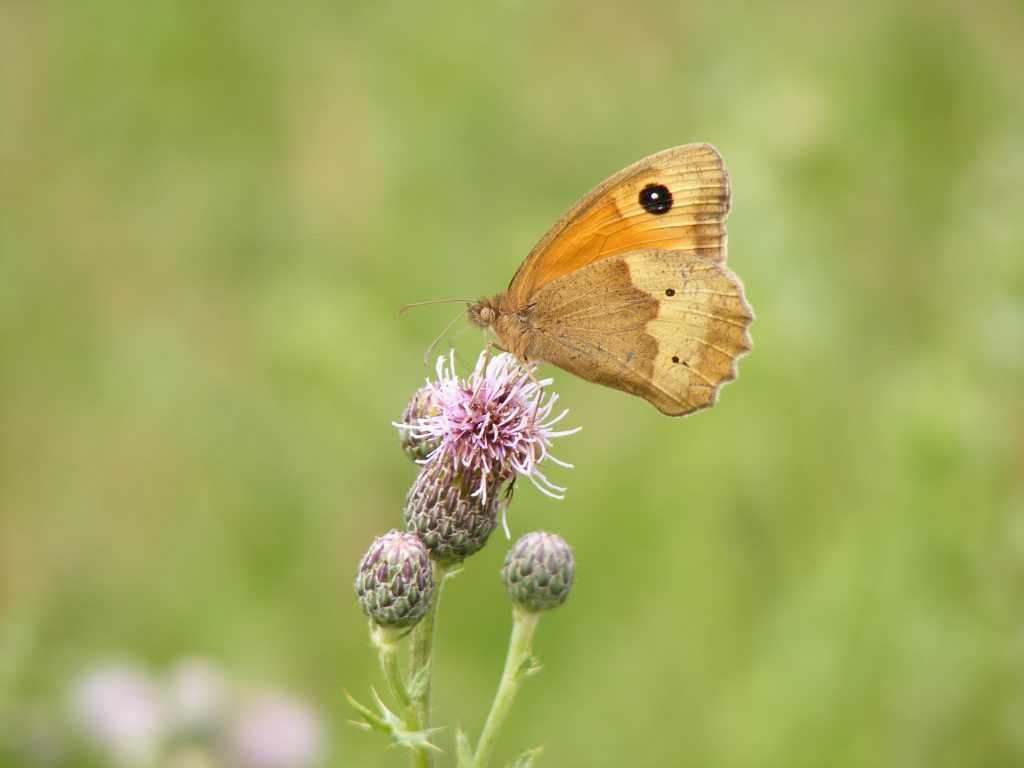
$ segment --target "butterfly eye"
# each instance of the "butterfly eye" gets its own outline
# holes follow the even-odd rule
[[[672,208],[673,200],[670,190],[664,185],[651,183],[644,187],[639,194],[639,202],[646,211],[654,215],[661,215],[667,212]]]

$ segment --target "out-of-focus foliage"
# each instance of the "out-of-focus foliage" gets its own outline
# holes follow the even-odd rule
[[[755,310],[754,349],[714,409],[678,422],[661,417],[644,402],[552,372],[579,434],[558,447],[576,469],[550,472],[570,493],[557,503],[523,483],[509,511],[512,534],[553,529],[573,544],[578,580],[567,605],[541,621],[537,648],[546,670],[526,684],[498,748],[504,756],[544,741],[540,766],[1004,766],[1024,761],[1024,11],[1011,0],[883,2],[410,2],[273,4],[105,0],[77,3],[0,1],[0,760],[23,766],[42,753],[36,725],[57,714],[68,682],[98,659],[133,656],[157,667],[197,652],[252,678],[273,679],[315,703],[328,726],[334,765],[403,766],[405,757],[349,726],[342,688],[362,692],[381,682],[351,586],[357,560],[373,537],[401,523],[401,505],[415,473],[391,425],[426,374],[419,360],[456,305],[394,315],[404,302],[498,292],[534,242],[592,184],[646,154],[687,141],[711,141],[725,156],[734,187],[729,256]],[[445,591],[438,643],[437,721],[478,732],[497,677],[510,620],[498,573],[507,544],[498,532]],[[458,340],[468,366],[482,342],[475,330]]]

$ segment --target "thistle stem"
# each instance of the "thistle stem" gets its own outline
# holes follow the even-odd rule
[[[443,586],[450,568],[433,560],[434,591],[427,612],[416,628],[412,650],[410,679],[415,681],[425,668],[431,667],[427,671],[421,694],[417,700],[412,702],[412,708],[423,730],[429,730],[431,726],[432,660],[435,635],[436,616]],[[429,762],[424,765],[435,766],[434,755],[429,753],[425,756]]]
[[[410,707],[412,703],[406,684],[400,672],[398,646],[395,641],[382,639],[378,639],[376,644],[378,648],[380,664],[386,680],[393,695],[403,710],[403,716]]]
[[[401,674],[399,663],[399,643],[401,638],[386,631],[383,627],[378,627],[374,635],[374,639],[383,673],[393,696],[397,703],[398,714],[401,718],[407,730],[414,732],[422,732],[424,728],[420,715],[412,705],[412,700],[407,686]],[[425,746],[411,749],[410,756],[413,768],[433,768],[433,755]]]
[[[503,726],[520,685],[530,668],[532,660],[532,641],[540,613],[526,610],[517,605],[513,609],[513,624],[508,651],[501,680],[477,746],[471,768],[484,768],[489,761],[502,726]]]

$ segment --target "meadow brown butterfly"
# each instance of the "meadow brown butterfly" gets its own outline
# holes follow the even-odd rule
[[[467,305],[470,321],[495,335],[499,346],[526,362],[548,362],[587,380],[643,397],[667,416],[681,416],[713,405],[720,386],[736,377],[736,359],[751,349],[748,329],[753,317],[738,279],[726,266],[726,219],[730,205],[729,178],[719,153],[709,144],[688,144],[656,153],[612,176],[578,201],[534,247],[512,279],[506,292]]]

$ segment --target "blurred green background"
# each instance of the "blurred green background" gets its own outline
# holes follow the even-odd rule
[[[501,291],[530,247],[576,198],[614,171],[654,151],[693,140],[715,143],[731,172],[730,260],[755,310],[754,349],[714,409],[678,422],[642,402],[546,368],[581,434],[560,440],[554,453],[576,467],[549,473],[570,492],[558,503],[523,484],[509,513],[514,536],[539,527],[559,532],[574,546],[579,581],[567,605],[540,622],[537,648],[546,670],[526,683],[498,749],[500,758],[543,742],[542,766],[1009,766],[1024,760],[1024,8],[1011,0],[821,3],[548,1],[249,4],[216,2],[2,2],[0,6],[0,705],[5,764],[32,765],[23,727],[59,709],[69,679],[98,660],[128,655],[160,669],[186,654],[203,653],[245,678],[272,680],[312,700],[330,728],[330,766],[404,766],[405,756],[348,724],[343,688],[363,697],[382,683],[350,582],[370,538],[400,523],[401,501],[415,473],[390,426],[424,376],[422,351],[456,311],[449,305],[395,317],[405,302]],[[447,748],[456,722],[477,735],[499,673],[510,621],[497,573],[507,543],[499,533],[447,588],[440,623],[436,716]],[[458,341],[467,362],[482,345],[475,329]]]

